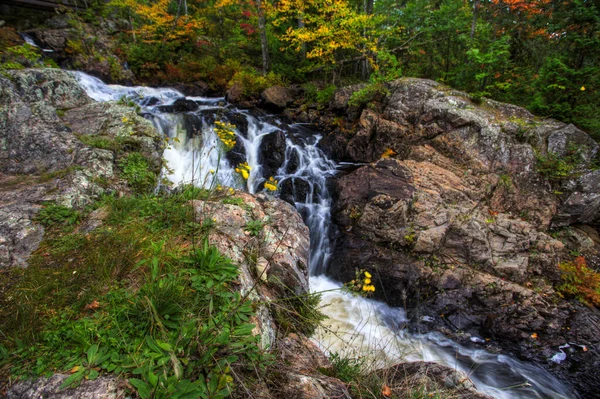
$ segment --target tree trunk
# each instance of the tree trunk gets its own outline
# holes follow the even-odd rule
[[[263,77],[267,74],[269,67],[268,46],[266,28],[266,18],[264,9],[263,4],[263,0],[256,0],[256,3],[258,11],[258,23],[261,43],[262,57]]]
[[[475,34],[477,18],[478,18],[478,13],[480,5],[480,0],[476,0],[474,1],[473,12],[473,16],[471,30],[470,34],[470,38],[473,39]]]
[[[302,42],[301,49],[302,58],[303,60],[306,59],[307,47],[305,42]],[[300,17],[298,20],[298,28],[304,28],[305,25],[303,20]]]
[[[368,59],[366,58],[360,62],[360,76],[362,80],[367,80],[371,72],[371,66]],[[363,10],[366,15],[372,15],[373,13],[374,0],[363,0]],[[363,49],[366,56],[367,49]],[[366,31],[362,34],[366,37]]]

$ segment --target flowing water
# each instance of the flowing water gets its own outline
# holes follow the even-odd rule
[[[326,352],[364,359],[372,367],[385,367],[401,361],[427,360],[437,362],[466,372],[480,391],[499,399],[520,398],[535,398],[544,399],[577,398],[566,387],[543,369],[507,356],[487,352],[475,344],[471,347],[460,345],[437,333],[418,335],[409,333],[401,327],[408,321],[403,309],[389,307],[384,303],[350,295],[340,290],[342,284],[327,278],[325,274],[331,251],[329,232],[332,200],[328,187],[328,179],[337,173],[337,165],[326,157],[318,146],[321,136],[301,125],[287,125],[272,117],[252,115],[248,112],[236,109],[220,98],[187,97],[200,106],[195,112],[171,113],[168,105],[184,95],[175,90],[163,88],[131,87],[104,84],[100,80],[75,71],[77,79],[91,97],[99,101],[119,100],[124,96],[140,105],[143,113],[171,143],[164,155],[169,167],[163,174],[174,184],[189,183],[204,186],[215,184],[215,176],[220,184],[246,190],[252,193],[259,191],[269,172],[261,152],[261,143],[264,138],[281,131],[285,133],[285,158],[276,170],[270,170],[282,189],[282,197],[295,204],[310,229],[311,246],[310,267],[310,284],[312,292],[322,292],[323,311],[330,317],[313,337]],[[237,126],[236,133],[242,148],[235,149],[252,168],[246,182],[236,175],[232,161],[221,155],[219,139],[214,131],[214,119],[228,121]]]

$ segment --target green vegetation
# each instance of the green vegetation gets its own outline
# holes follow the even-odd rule
[[[36,221],[47,227],[51,226],[55,224],[67,224],[71,225],[77,222],[80,216],[78,211],[64,206],[54,204],[50,204],[42,208],[36,216]]]
[[[149,162],[141,153],[133,152],[128,154],[118,162],[121,169],[121,175],[128,183],[136,193],[148,193],[155,188],[158,175],[151,170]]]
[[[560,295],[569,298],[574,298],[589,306],[600,306],[600,273],[590,269],[587,267],[585,257],[581,256],[577,256],[573,261],[563,262],[558,265],[562,273],[561,277],[564,282],[556,287]]]
[[[348,102],[349,106],[363,107],[378,98],[382,98],[389,93],[382,83],[373,83],[360,90],[357,91],[352,94]]]
[[[581,154],[582,148],[573,147],[563,156],[559,156],[553,153],[548,153],[545,157],[544,155],[536,154],[537,168],[539,172],[551,180],[562,180],[571,178],[575,176],[578,168],[581,166],[584,160]]]
[[[195,219],[189,200],[192,196],[206,194],[197,188],[184,188],[172,196],[105,197],[95,206],[106,211],[104,226],[88,234],[61,231],[62,224],[77,222],[73,211],[55,205],[46,207],[40,217],[48,227],[47,238],[31,259],[28,270],[13,270],[1,276],[4,289],[0,297],[0,329],[5,338],[0,357],[0,374],[8,373],[13,376],[31,377],[61,371],[72,371],[62,387],[78,385],[83,379],[95,379],[104,371],[126,376],[141,398],[228,397],[234,386],[232,375],[260,374],[272,363],[272,355],[260,349],[258,336],[252,334],[255,325],[248,323],[254,312],[252,304],[234,289],[239,268],[203,239],[200,227],[191,232],[189,222]]]
[[[266,223],[260,220],[252,220],[248,222],[244,228],[244,230],[250,234],[252,236],[258,236],[262,230],[265,224]]]

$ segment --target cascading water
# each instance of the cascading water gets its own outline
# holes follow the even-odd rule
[[[403,310],[392,308],[380,302],[350,295],[341,291],[342,284],[331,280],[324,275],[330,255],[329,227],[332,199],[327,186],[328,179],[336,173],[336,164],[327,158],[318,147],[320,136],[301,125],[285,125],[273,118],[257,117],[231,107],[221,99],[187,97],[198,104],[197,110],[184,113],[170,113],[169,105],[185,96],[175,90],[108,85],[83,73],[75,72],[77,78],[90,97],[100,101],[120,100],[124,96],[140,105],[144,114],[171,143],[164,156],[169,164],[164,176],[174,183],[212,184],[216,181],[224,185],[255,192],[261,189],[263,182],[273,174],[278,181],[286,200],[295,204],[310,229],[311,247],[310,266],[310,284],[312,292],[322,292],[323,311],[330,317],[313,337],[326,352],[367,359],[371,367],[386,367],[402,361],[424,360],[437,362],[463,371],[469,375],[480,391],[499,399],[520,398],[577,398],[565,386],[541,368],[503,355],[494,354],[475,347],[469,348],[458,344],[437,333],[418,335],[408,333],[401,327],[407,320]],[[220,144],[214,128],[215,114],[225,120],[233,119],[245,121],[243,130],[240,126],[236,129],[237,139],[242,145],[237,150],[238,159],[246,160],[251,168],[247,182],[236,176],[232,163],[218,152]],[[280,131],[285,132],[285,158],[276,169],[266,167],[261,156],[261,144],[264,138]]]

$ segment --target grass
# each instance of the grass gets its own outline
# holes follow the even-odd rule
[[[238,267],[207,242],[207,235],[215,225],[210,215],[195,215],[190,200],[200,198],[214,201],[209,191],[185,186],[171,195],[141,195],[118,198],[105,196],[93,207],[107,210],[102,226],[87,234],[78,231],[86,212],[75,212],[56,205],[47,206],[40,217],[46,227],[46,238],[30,259],[28,268],[5,270],[0,275],[0,382],[65,372],[70,374],[61,386],[77,386],[83,379],[95,379],[102,373],[113,373],[127,379],[139,398],[231,397],[247,390],[246,386],[263,381],[273,364],[275,354],[260,348],[261,335],[253,335],[256,304],[238,292]],[[315,328],[319,321],[315,316],[319,300],[314,295],[298,296],[291,294],[289,298],[279,298],[280,315],[292,319],[288,324],[297,328]]]

